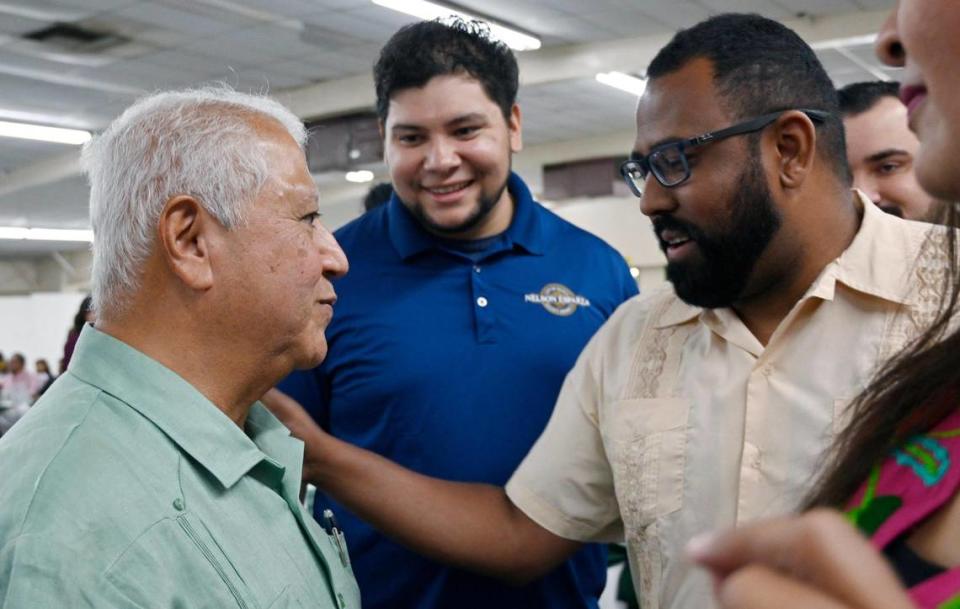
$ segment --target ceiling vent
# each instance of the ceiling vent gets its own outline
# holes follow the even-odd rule
[[[40,43],[61,52],[76,53],[100,53],[129,42],[128,38],[112,33],[92,30],[75,24],[57,23],[50,26],[21,35],[24,39]]]

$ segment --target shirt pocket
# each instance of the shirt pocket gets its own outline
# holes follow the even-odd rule
[[[185,512],[179,515],[176,520],[188,539],[196,546],[210,566],[214,569],[219,577],[236,601],[237,606],[241,609],[257,609],[261,606],[250,592],[245,583],[233,564],[216,541],[201,519],[189,512]]]
[[[682,398],[645,398],[616,401],[611,407],[609,419],[605,425],[608,455],[612,467],[616,494],[627,535],[635,534],[655,521],[680,509],[683,504],[689,401]]]

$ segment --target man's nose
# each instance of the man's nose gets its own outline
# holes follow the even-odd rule
[[[324,275],[330,278],[336,278],[341,277],[347,273],[349,269],[349,263],[345,253],[340,246],[335,237],[330,231],[325,229],[320,238],[320,242],[319,246],[323,255],[322,263],[324,267]]]
[[[884,63],[890,66],[897,67],[902,67],[905,63],[906,57],[906,53],[899,36],[897,17],[899,8],[899,0],[898,0],[882,26],[874,44],[875,55]]]
[[[437,137],[430,142],[424,164],[424,169],[431,171],[447,171],[459,165],[460,160],[455,143],[444,137]]]
[[[673,212],[677,208],[677,203],[674,194],[673,189],[662,186],[659,182],[652,174],[648,174],[644,186],[643,194],[640,200],[640,209],[643,214],[649,217],[653,217],[660,214]]]

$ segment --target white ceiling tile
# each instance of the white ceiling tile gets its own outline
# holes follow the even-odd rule
[[[142,56],[138,59],[145,63],[172,69],[181,69],[188,72],[205,74],[225,72],[233,65],[238,65],[227,59],[210,56],[177,49],[153,52]]]
[[[651,0],[644,0],[637,5],[645,14],[655,15],[657,19],[676,29],[685,28],[711,16],[715,11],[705,7],[701,4],[692,0],[670,0],[670,2],[655,2]]]
[[[363,40],[384,43],[398,28],[395,24],[396,19],[394,11],[371,6],[367,8],[341,12],[332,11],[303,17],[304,21],[335,32],[345,33]]]
[[[242,66],[252,66],[275,62],[285,58],[273,52],[264,51],[245,43],[242,37],[234,34],[202,39],[185,46],[185,50],[229,61],[231,65]]]
[[[143,3],[114,12],[116,16],[158,26],[179,33],[207,36],[220,34],[237,28],[236,24],[200,15],[183,9],[171,8],[153,3]]]
[[[595,12],[588,15],[584,15],[581,19],[595,24],[603,28],[614,37],[625,38],[643,36],[660,33],[672,27],[653,15],[636,10],[626,15],[621,11],[611,11]]]
[[[315,12],[323,8],[320,4],[314,0],[232,0],[237,4],[260,11],[273,14],[279,17],[296,17]],[[368,0],[352,0],[347,5],[364,3]]]
[[[717,13],[735,12],[756,13],[774,19],[787,19],[793,17],[793,13],[786,8],[769,0],[698,0],[707,8]]]
[[[196,81],[197,75],[189,71],[161,66],[137,60],[119,62],[98,68],[92,68],[77,70],[76,74],[105,81],[139,88],[144,91],[148,91],[165,88],[186,86]]]
[[[39,30],[52,24],[51,22],[23,17],[17,15],[3,14],[0,20],[0,33],[16,36]]]
[[[329,79],[342,72],[341,67],[322,65],[308,62],[304,60],[288,60],[267,66],[268,69],[275,69],[282,73],[288,74],[299,77],[308,82],[317,82]]]
[[[782,5],[795,15],[802,14],[814,16],[818,16],[842,13],[855,11],[859,8],[853,0],[778,0],[778,4]]]
[[[276,25],[267,24],[235,31],[228,35],[228,39],[235,40],[261,53],[283,58],[294,58],[317,50],[316,46],[304,41],[301,36],[302,31]]]
[[[46,0],[49,4],[67,7],[99,11],[108,11],[126,8],[134,5],[143,3],[144,0]]]

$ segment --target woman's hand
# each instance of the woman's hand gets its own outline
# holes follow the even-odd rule
[[[912,602],[884,557],[836,511],[819,509],[799,516],[763,521],[729,532],[695,538],[687,547],[688,554],[693,561],[710,571],[714,578],[718,603],[725,609],[914,609]]]

